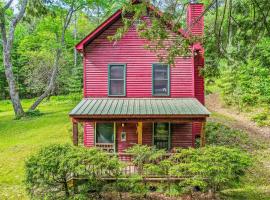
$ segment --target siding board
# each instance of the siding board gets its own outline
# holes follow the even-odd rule
[[[122,25],[121,20],[118,20],[90,44],[86,47],[85,52],[85,97],[108,97],[108,71],[107,67],[108,63],[123,63],[127,64],[126,73],[126,97],[152,97],[152,64],[158,62],[158,59],[155,54],[144,48],[146,41],[138,37],[138,35],[135,28],[131,28],[121,40],[117,42],[109,42],[107,38],[109,35],[113,35],[117,29]],[[176,66],[171,68],[171,83],[170,87],[171,93],[170,97],[192,97],[194,88],[192,81],[193,74],[192,63],[192,57],[184,57],[176,59]]]
[[[85,123],[84,126],[84,146],[87,147],[93,147],[95,146],[94,137],[95,139],[94,132],[94,123]]]

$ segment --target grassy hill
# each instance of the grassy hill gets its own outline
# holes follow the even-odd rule
[[[40,105],[39,109],[42,115],[40,116],[27,117],[20,120],[15,120],[12,108],[10,101],[0,101],[0,199],[27,199],[24,189],[23,183],[24,171],[24,161],[31,153],[35,152],[42,147],[54,143],[71,143],[71,124],[68,115],[70,111],[76,104],[79,100],[81,98],[76,96],[64,97],[52,97],[49,101],[45,101]],[[32,100],[23,100],[23,106],[25,109],[30,107]]]

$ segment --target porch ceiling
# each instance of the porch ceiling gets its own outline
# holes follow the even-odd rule
[[[71,111],[69,115],[73,118],[93,118],[97,119],[114,118],[130,118],[134,119],[139,118],[160,118],[164,119],[169,118],[203,118],[208,117],[210,113],[197,99],[193,98],[85,98]]]

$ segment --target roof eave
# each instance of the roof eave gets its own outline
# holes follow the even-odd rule
[[[86,45],[91,41],[94,39],[104,31],[109,26],[113,23],[120,17],[122,13],[122,11],[123,10],[119,9],[112,15],[108,18],[100,25],[94,30],[89,34],[75,46],[76,50],[80,52],[83,52],[85,45]]]
[[[108,18],[100,25],[76,45],[75,46],[76,50],[81,53],[84,51],[84,47],[88,44],[104,31],[105,31],[107,27],[108,27],[118,19],[119,19],[122,13],[122,9],[119,9],[112,15]],[[178,31],[179,34],[185,38],[189,37],[188,36],[185,30],[184,30],[180,28]],[[152,5],[148,7],[150,10],[154,11],[157,9]],[[160,17],[164,14],[160,11],[159,11],[155,13]],[[135,0],[133,3],[135,4],[140,2]],[[167,25],[171,26],[171,24],[169,22]]]
[[[170,119],[174,119],[197,118],[206,118],[210,116],[210,114],[203,114],[191,115],[185,114],[177,115],[173,114],[165,115],[131,115],[114,115],[110,114],[106,115],[91,115],[87,114],[83,115],[70,114],[69,116],[72,118],[84,118],[103,119],[114,118],[123,119],[130,118],[145,119],[151,118],[155,119],[164,118],[164,117]]]

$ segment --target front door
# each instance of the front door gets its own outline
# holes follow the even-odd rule
[[[153,132],[153,145],[158,149],[164,149],[169,150],[170,148],[170,124],[168,123],[154,123]]]

